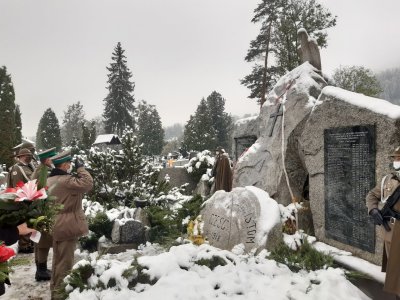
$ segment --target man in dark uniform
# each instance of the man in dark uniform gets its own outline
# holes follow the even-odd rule
[[[374,189],[371,190],[366,197],[366,204],[368,208],[368,212],[376,225],[383,225],[382,228],[384,239],[384,245],[382,263],[382,271],[386,273],[384,288],[385,291],[396,295],[396,299],[400,299],[400,220],[393,217],[389,219],[383,217],[378,206],[384,204],[387,200],[396,190],[400,185],[400,147],[397,147],[394,152],[390,155],[393,161],[393,167],[394,171],[384,176]],[[398,200],[393,206],[393,210],[398,213],[400,212],[400,201]]]
[[[30,150],[25,148],[21,148],[16,156],[18,161],[18,162],[12,166],[9,170],[8,178],[7,183],[9,187],[15,188],[19,182],[25,183],[29,181],[34,171],[34,169],[31,163],[33,155]],[[18,251],[22,253],[33,253],[33,244],[30,240],[30,235],[26,235],[24,236],[20,236],[19,243],[18,242],[19,249]]]
[[[48,254],[53,242],[51,235],[45,232],[41,232],[41,237],[38,243],[35,243],[34,249],[35,255],[36,270],[35,277],[37,281],[47,280],[51,280],[51,271],[47,269]],[[37,154],[40,161],[40,164],[35,170],[31,177],[32,181],[34,179],[39,180],[43,176],[45,176],[46,180],[52,168],[52,162],[50,157],[57,155],[56,148],[48,149]]]

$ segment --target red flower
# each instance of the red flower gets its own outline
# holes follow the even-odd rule
[[[15,255],[15,254],[14,250],[3,245],[0,245],[0,262],[5,262],[11,257]]]

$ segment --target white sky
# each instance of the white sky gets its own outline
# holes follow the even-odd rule
[[[39,119],[49,106],[55,111],[61,124],[64,109],[79,100],[83,105],[88,119],[102,114],[106,91],[107,70],[113,49],[119,40],[123,44],[135,85],[135,98],[156,105],[165,127],[177,122],[184,123],[195,110],[202,97],[206,97],[214,90],[220,92],[226,100],[226,110],[235,115],[259,112],[254,100],[247,99],[249,92],[238,80],[250,72],[251,65],[244,61],[250,40],[256,36],[259,27],[250,22],[254,9],[261,0],[67,0],[0,0],[0,65],[6,65],[12,76],[16,92],[16,102],[21,105],[24,136],[35,136]],[[328,49],[322,51],[322,67],[327,74],[340,65],[362,65],[377,71],[387,68],[400,66],[400,44],[398,38],[400,0],[321,0],[338,18],[338,25],[329,31]]]

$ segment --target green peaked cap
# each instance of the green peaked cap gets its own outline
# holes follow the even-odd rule
[[[43,159],[52,157],[56,155],[57,155],[56,147],[54,147],[43,151],[39,153],[37,153],[38,157],[40,158],[38,159]]]
[[[72,161],[71,150],[66,150],[68,151],[64,151],[50,158],[52,159],[53,164],[57,165],[67,161]]]

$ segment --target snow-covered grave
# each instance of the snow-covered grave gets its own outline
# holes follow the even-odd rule
[[[234,170],[233,187],[255,186],[265,191],[280,204],[287,205],[293,200],[309,202],[307,215],[312,228],[299,228],[309,232],[314,232],[318,240],[367,260],[380,265],[383,248],[382,232],[375,229],[368,216],[365,201],[366,193],[380,182],[381,178],[390,171],[388,154],[400,144],[400,107],[386,101],[346,91],[336,87],[330,86],[331,82],[310,64],[306,62],[281,78],[269,94],[257,119],[237,123],[233,135],[237,142],[244,136],[256,136],[257,140],[237,159]]]
[[[253,250],[270,249],[279,244],[282,239],[282,227],[279,207],[277,202],[269,197],[268,193],[256,187],[249,186],[244,188],[237,187],[230,192],[226,192],[222,190],[215,192],[213,196],[203,204],[205,207],[201,213],[204,223],[203,231],[210,244],[221,249],[230,250],[239,245],[247,254]]]

